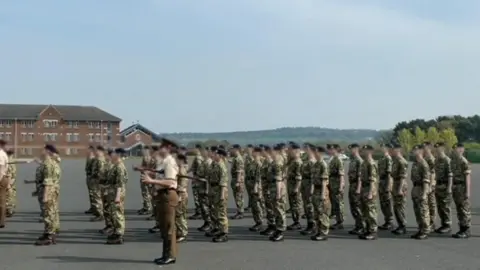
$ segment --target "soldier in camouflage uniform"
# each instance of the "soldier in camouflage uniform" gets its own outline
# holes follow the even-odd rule
[[[215,213],[216,199],[218,199],[214,196],[218,195],[215,193],[211,184],[212,178],[215,182],[218,176],[214,174],[218,172],[218,163],[220,159],[217,154],[217,150],[221,150],[217,146],[213,146],[209,148],[209,156],[208,163],[205,163],[205,176],[207,184],[208,204],[208,209],[209,217],[211,221],[211,226],[209,231],[206,231],[205,236],[210,237],[215,237],[219,232],[217,216]]]
[[[313,166],[312,171],[310,191],[314,208],[314,217],[316,225],[316,234],[310,237],[315,241],[324,241],[328,239],[330,220],[331,205],[329,196],[328,183],[329,172],[328,171],[328,166],[324,158],[324,156],[326,149],[322,147],[318,147],[315,152],[316,158],[316,162]]]
[[[93,146],[89,146],[86,159],[85,166],[86,181],[87,189],[89,197],[89,209],[85,211],[85,214],[93,214],[94,212],[93,196],[92,185],[93,183],[91,178],[92,176],[92,171],[93,165],[95,158],[95,149]]]
[[[285,180],[285,164],[286,160],[282,155],[282,150],[283,148],[280,144],[274,147],[275,151],[271,168],[269,175],[269,185],[270,193],[272,197],[272,202],[274,206],[275,222],[276,231],[270,235],[269,240],[276,242],[284,240],[284,233],[286,229],[286,210],[287,194]]]
[[[246,192],[247,197],[248,201],[247,207],[246,207],[242,210],[246,211],[250,211],[251,209],[251,198],[250,196],[252,191],[253,185],[253,181],[252,179],[253,177],[250,165],[254,168],[253,151],[254,147],[252,144],[248,144],[245,150],[243,157],[245,164],[245,180],[244,193]]]
[[[344,190],[345,186],[344,173],[344,165],[342,160],[339,155],[341,149],[339,145],[335,144],[336,145],[327,145],[327,149],[331,158],[329,165],[329,191],[330,199],[332,206],[332,216],[335,216],[337,222],[330,228],[334,230],[339,229],[344,229]]]
[[[424,158],[427,162],[429,166],[430,172],[429,170],[430,176],[430,190],[428,194],[428,201],[430,217],[430,231],[436,230],[435,229],[435,221],[437,213],[437,208],[435,194],[436,181],[435,172],[435,158],[432,152],[432,144],[429,142],[424,142]]]
[[[462,239],[469,238],[471,234],[470,232],[471,224],[471,204],[470,200],[471,190],[471,169],[468,160],[463,156],[465,150],[463,144],[459,143],[455,145],[455,150],[454,157],[451,164],[452,166],[453,179],[452,196],[455,204],[460,230],[452,236],[455,238]]]
[[[228,154],[224,149],[217,149],[216,154],[213,155],[214,159],[211,175],[209,181],[211,189],[209,192],[213,195],[209,197],[212,198],[213,212],[214,219],[216,223],[215,228],[217,229],[211,241],[219,243],[228,241],[228,229],[229,229],[227,213],[228,199],[228,170],[226,162],[226,158]]]
[[[197,180],[193,180],[192,183],[192,191],[195,208],[195,212],[191,217],[190,215],[189,219],[194,220],[202,219],[203,215],[202,214],[202,208],[199,197],[201,196],[199,194],[201,182]],[[196,146],[195,144],[194,154],[195,156],[191,166],[188,172],[188,173],[192,173],[193,177],[198,178],[199,178],[198,173],[199,168],[203,162],[203,158],[201,153],[202,149],[202,145],[198,144]]]
[[[453,176],[450,157],[447,156],[445,152],[445,145],[442,141],[434,145],[436,149],[436,157],[434,166],[435,170],[436,183],[435,192],[437,207],[441,223],[441,226],[435,230],[436,233],[443,234],[451,232],[451,212],[452,194]]]
[[[382,145],[383,154],[382,158],[378,161],[379,185],[379,194],[380,206],[382,213],[384,217],[384,224],[378,227],[381,230],[391,230],[393,227],[393,204],[392,193],[393,183],[392,174],[393,160],[390,154],[393,145],[389,144]]]
[[[208,192],[208,179],[209,169],[212,162],[210,155],[209,149],[203,148],[201,151],[201,156],[198,156],[197,163],[198,161],[198,166],[195,171],[192,169],[193,176],[202,180],[200,181],[196,181],[196,185],[198,189],[199,202],[202,216],[204,223],[201,227],[198,228],[199,231],[207,232],[212,229],[212,221],[210,215],[209,201]],[[197,166],[196,164],[191,166]]]
[[[152,212],[151,216],[146,219],[149,220],[153,220],[155,221],[155,225],[147,231],[150,233],[156,233],[160,232],[160,225],[156,216],[157,211],[156,210],[156,204],[157,200],[153,199],[156,191],[153,187],[149,190],[151,190],[152,204]],[[152,162],[152,167],[156,170],[160,169],[163,161],[159,151],[160,150],[158,146],[151,146],[151,155],[153,159]],[[152,178],[156,178],[156,173],[152,173],[148,175]]]
[[[291,150],[292,160],[288,167],[287,172],[288,172],[287,179],[287,188],[291,211],[293,223],[287,227],[287,230],[297,230],[301,229],[300,219],[302,210],[301,201],[301,197],[302,171],[302,161],[300,157],[300,146],[296,144],[291,145]]]
[[[302,171],[302,185],[301,190],[305,216],[307,220],[307,227],[300,233],[303,235],[309,235],[313,233],[315,229],[314,211],[312,195],[311,190],[312,183],[313,169],[317,161],[315,157],[315,146],[307,143],[305,149],[306,157],[303,162]]]
[[[407,233],[406,226],[407,223],[406,218],[406,207],[408,187],[407,181],[408,171],[408,161],[403,157],[401,144],[394,144],[392,151],[393,156],[392,173],[392,178],[393,182],[392,189],[392,194],[394,215],[398,225],[396,229],[391,232],[397,235],[402,235]]]
[[[101,191],[102,199],[103,211],[103,215],[105,222],[105,227],[99,231],[101,234],[110,235],[113,228],[112,219],[110,216],[110,212],[109,205],[111,197],[109,192],[113,187],[109,186],[113,165],[111,158],[113,151],[112,149],[109,149],[105,158],[106,163],[105,164],[104,174],[99,180],[99,186]]]
[[[269,236],[276,231],[275,222],[274,203],[273,199],[275,195],[271,193],[271,189],[269,186],[271,181],[271,168],[273,164],[273,158],[274,154],[270,146],[264,146],[264,150],[263,155],[264,157],[262,165],[262,181],[261,179],[262,186],[262,190],[264,206],[264,212],[267,222],[267,228],[260,232],[260,234]]]
[[[232,158],[233,156],[231,167],[231,187],[233,194],[237,210],[235,215],[230,218],[235,219],[243,219],[244,204],[244,191],[245,185],[250,187],[251,183],[245,183],[245,167],[247,166],[250,174],[254,164],[250,159],[250,155],[247,155],[247,165],[246,165],[241,153],[240,145],[236,144],[232,146]],[[250,182],[254,181],[251,179],[252,175],[249,175],[250,179],[247,180]],[[251,191],[247,191],[249,192],[249,200],[251,200]]]
[[[182,154],[177,154],[177,163],[179,167],[179,174],[177,184],[177,193],[179,198],[179,202],[176,208],[175,218],[176,228],[176,239],[177,243],[186,241],[188,233],[187,213],[188,207],[188,178],[182,176],[186,176],[188,172],[188,165],[187,156]]]
[[[362,196],[361,189],[361,175],[363,160],[360,155],[359,150],[360,146],[356,143],[348,145],[349,150],[350,149],[352,156],[349,163],[348,173],[349,185],[349,189],[348,194],[350,209],[352,215],[354,219],[355,224],[353,229],[349,231],[349,234],[356,235],[363,235],[363,231],[364,227],[362,214],[361,203]]]
[[[105,157],[105,148],[102,146],[97,146],[95,155],[96,155],[92,165],[92,174],[90,180],[90,187],[92,202],[94,206],[94,216],[90,221],[100,221],[104,220],[103,213],[103,206],[102,202],[101,189],[99,184],[101,180],[105,175],[106,165],[107,163]]]
[[[14,215],[16,207],[16,173],[16,164],[12,163],[8,164],[7,168],[6,177],[10,180],[10,184],[7,188],[6,193],[6,217],[11,217]],[[9,150],[5,152],[7,154],[10,161],[12,161],[14,156],[14,152],[13,150]]]
[[[253,153],[254,163],[252,169],[252,173],[254,178],[253,181],[253,187],[251,201],[252,199],[252,205],[251,207],[253,219],[255,223],[253,227],[249,228],[250,231],[257,232],[261,230],[263,223],[263,210],[262,205],[263,201],[262,196],[263,198],[262,187],[262,178],[263,168],[262,153],[263,149],[260,147],[255,147]]]
[[[42,167],[40,171],[42,181],[41,184],[41,190],[44,206],[44,216],[43,218],[45,227],[44,229],[44,233],[35,243],[35,245],[51,245],[56,243],[56,234],[59,229],[59,210],[58,208],[59,184],[61,173],[60,165],[53,158],[54,154],[58,154],[57,149],[52,145],[46,145],[44,149]]]
[[[378,166],[376,162],[373,158],[373,154],[374,148],[370,145],[365,145],[361,148],[365,151],[364,156],[365,158],[361,170],[361,179],[360,183],[361,187],[361,211],[363,219],[365,222],[365,226],[364,233],[358,237],[361,239],[368,240],[375,240],[377,237],[377,228],[378,230],[377,219],[378,215],[376,202],[378,194],[378,183],[379,179],[378,170]]]
[[[141,181],[140,182],[141,193],[142,199],[142,208],[137,211],[137,214],[142,215],[151,215],[153,207],[152,206],[152,187],[150,184],[146,184]],[[143,154],[142,158],[141,167],[149,169],[156,169],[156,162],[154,158],[152,156],[150,152],[150,148],[149,146],[145,146],[143,150]]]
[[[410,237],[419,240],[427,239],[430,231],[430,216],[428,204],[428,193],[430,189],[430,168],[423,156],[423,144],[419,145],[416,145],[413,150],[415,155],[415,159],[412,165],[411,174],[411,178],[413,185],[412,192],[411,190],[414,211],[418,227],[418,232]]]
[[[126,185],[128,181],[128,175],[127,170],[123,162],[122,157],[125,153],[124,149],[118,148],[111,153],[111,167],[107,179],[105,182],[107,188],[105,191],[108,197],[105,207],[108,212],[108,216],[104,217],[110,219],[109,223],[112,225],[112,233],[107,238],[106,244],[114,245],[119,244],[123,244],[125,229],[125,205]]]

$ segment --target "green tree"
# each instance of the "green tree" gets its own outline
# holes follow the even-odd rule
[[[439,135],[440,135],[440,140],[444,142],[448,148],[452,148],[454,144],[456,144],[458,141],[457,136],[456,138],[455,130],[451,128],[447,128],[443,130],[442,130]]]
[[[423,144],[425,141],[427,137],[426,133],[421,128],[417,126],[415,129],[414,135],[415,139],[415,144]]]
[[[436,143],[440,141],[440,134],[437,129],[436,127],[430,127],[427,132],[426,136],[426,140],[432,143],[432,144]]]
[[[411,151],[415,143],[415,137],[410,130],[406,129],[402,129],[399,133],[397,139],[400,144],[405,152],[407,152],[407,153]]]

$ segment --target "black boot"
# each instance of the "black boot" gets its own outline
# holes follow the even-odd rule
[[[281,231],[277,230],[276,232],[271,235],[269,239],[274,242],[276,242],[283,241],[284,239],[284,233]]]
[[[315,224],[312,222],[310,222],[308,223],[306,228],[300,232],[303,235],[309,235],[313,233],[315,229]]]
[[[213,237],[212,242],[217,243],[221,243],[226,242],[228,241],[228,237],[227,234],[223,233],[221,233],[217,234],[217,235]]]
[[[262,224],[263,223],[256,223],[255,225],[249,228],[249,231],[255,232],[259,232],[261,230]]]
[[[203,232],[209,231],[211,230],[211,226],[210,223],[206,222],[204,222],[204,224],[196,230]]]
[[[390,230],[394,227],[393,226],[392,222],[385,222],[385,223],[377,228],[380,230]]]
[[[288,226],[287,225],[287,230],[300,230],[302,228],[301,225],[298,221],[295,221],[294,223]]]
[[[452,230],[450,225],[446,224],[443,225],[435,230],[435,233],[442,234],[446,234],[451,232]]]
[[[351,235],[356,235],[360,236],[364,234],[364,232],[363,228],[359,227],[355,227],[355,228],[349,231],[348,233]]]
[[[273,225],[268,225],[268,227],[264,230],[259,233],[262,235],[271,236],[276,230],[275,226]]]
[[[313,241],[324,241],[328,240],[328,237],[325,235],[321,233],[318,233],[316,234],[310,237],[312,238],[309,238]]]
[[[471,234],[470,233],[470,228],[465,226],[460,226],[460,231],[452,235],[453,238],[460,239],[465,239],[469,238]]]
[[[332,230],[340,230],[344,229],[344,227],[343,222],[338,222],[336,223],[329,228]]]
[[[393,234],[398,235],[403,235],[407,233],[407,230],[405,226],[403,225],[398,226],[395,230],[392,231]]]
[[[157,225],[153,227],[148,230],[148,232],[153,234],[156,233],[160,232],[160,229]]]
[[[205,236],[209,237],[213,237],[217,235],[219,232],[219,230],[215,228],[215,229],[210,230],[212,231],[207,231],[205,234]]]

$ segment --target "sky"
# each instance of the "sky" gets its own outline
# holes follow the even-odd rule
[[[97,106],[123,119],[124,128],[137,120],[148,128],[161,133],[180,132],[222,132],[310,126],[347,129],[352,128],[390,129],[399,121],[456,114],[471,115],[478,113],[480,94],[480,0],[449,1],[445,0],[209,0],[25,0],[21,1],[7,0],[0,2],[0,79],[1,103],[83,105]]]

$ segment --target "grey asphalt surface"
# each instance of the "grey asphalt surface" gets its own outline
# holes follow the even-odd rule
[[[387,232],[381,232],[377,241],[363,241],[348,235],[345,231],[332,233],[328,242],[313,242],[296,232],[288,232],[285,241],[280,243],[272,243],[260,235],[247,231],[252,224],[251,218],[230,221],[231,234],[229,243],[215,244],[195,230],[201,225],[201,221],[190,221],[190,229],[189,242],[180,244],[178,261],[176,265],[162,267],[171,269],[228,270],[289,269],[287,270],[348,269],[388,270],[423,269],[480,269],[479,229],[480,217],[480,196],[476,196],[480,191],[480,186],[475,184],[480,175],[480,166],[474,165],[473,170],[473,237],[467,240],[459,240],[446,236],[433,236],[425,241],[411,240],[409,236],[395,237]],[[93,223],[88,221],[89,217],[82,213],[89,207],[83,170],[85,163],[81,160],[62,160],[63,175],[61,189],[61,233],[56,246],[40,247],[33,246],[33,241],[42,234],[43,224],[37,222],[39,213],[36,199],[30,196],[33,186],[23,184],[23,179],[33,179],[35,164],[18,165],[18,214],[8,221],[6,228],[0,230],[0,269],[25,270],[30,269],[45,270],[49,269],[90,270],[130,270],[155,269],[160,268],[151,262],[153,258],[160,256],[162,246],[159,236],[147,234],[147,229],[153,225],[151,221],[146,221],[144,216],[138,216],[134,213],[141,207],[141,200],[138,174],[130,170],[126,206],[128,208],[126,242],[123,246],[104,246],[104,237],[98,234],[97,230],[102,228],[103,223]],[[413,233],[415,224],[411,202],[408,206],[408,219]],[[347,207],[347,229],[351,229],[352,219]],[[137,160],[127,160],[127,167],[137,164]],[[380,213],[379,222],[384,221]],[[232,199],[229,206],[233,209]]]

